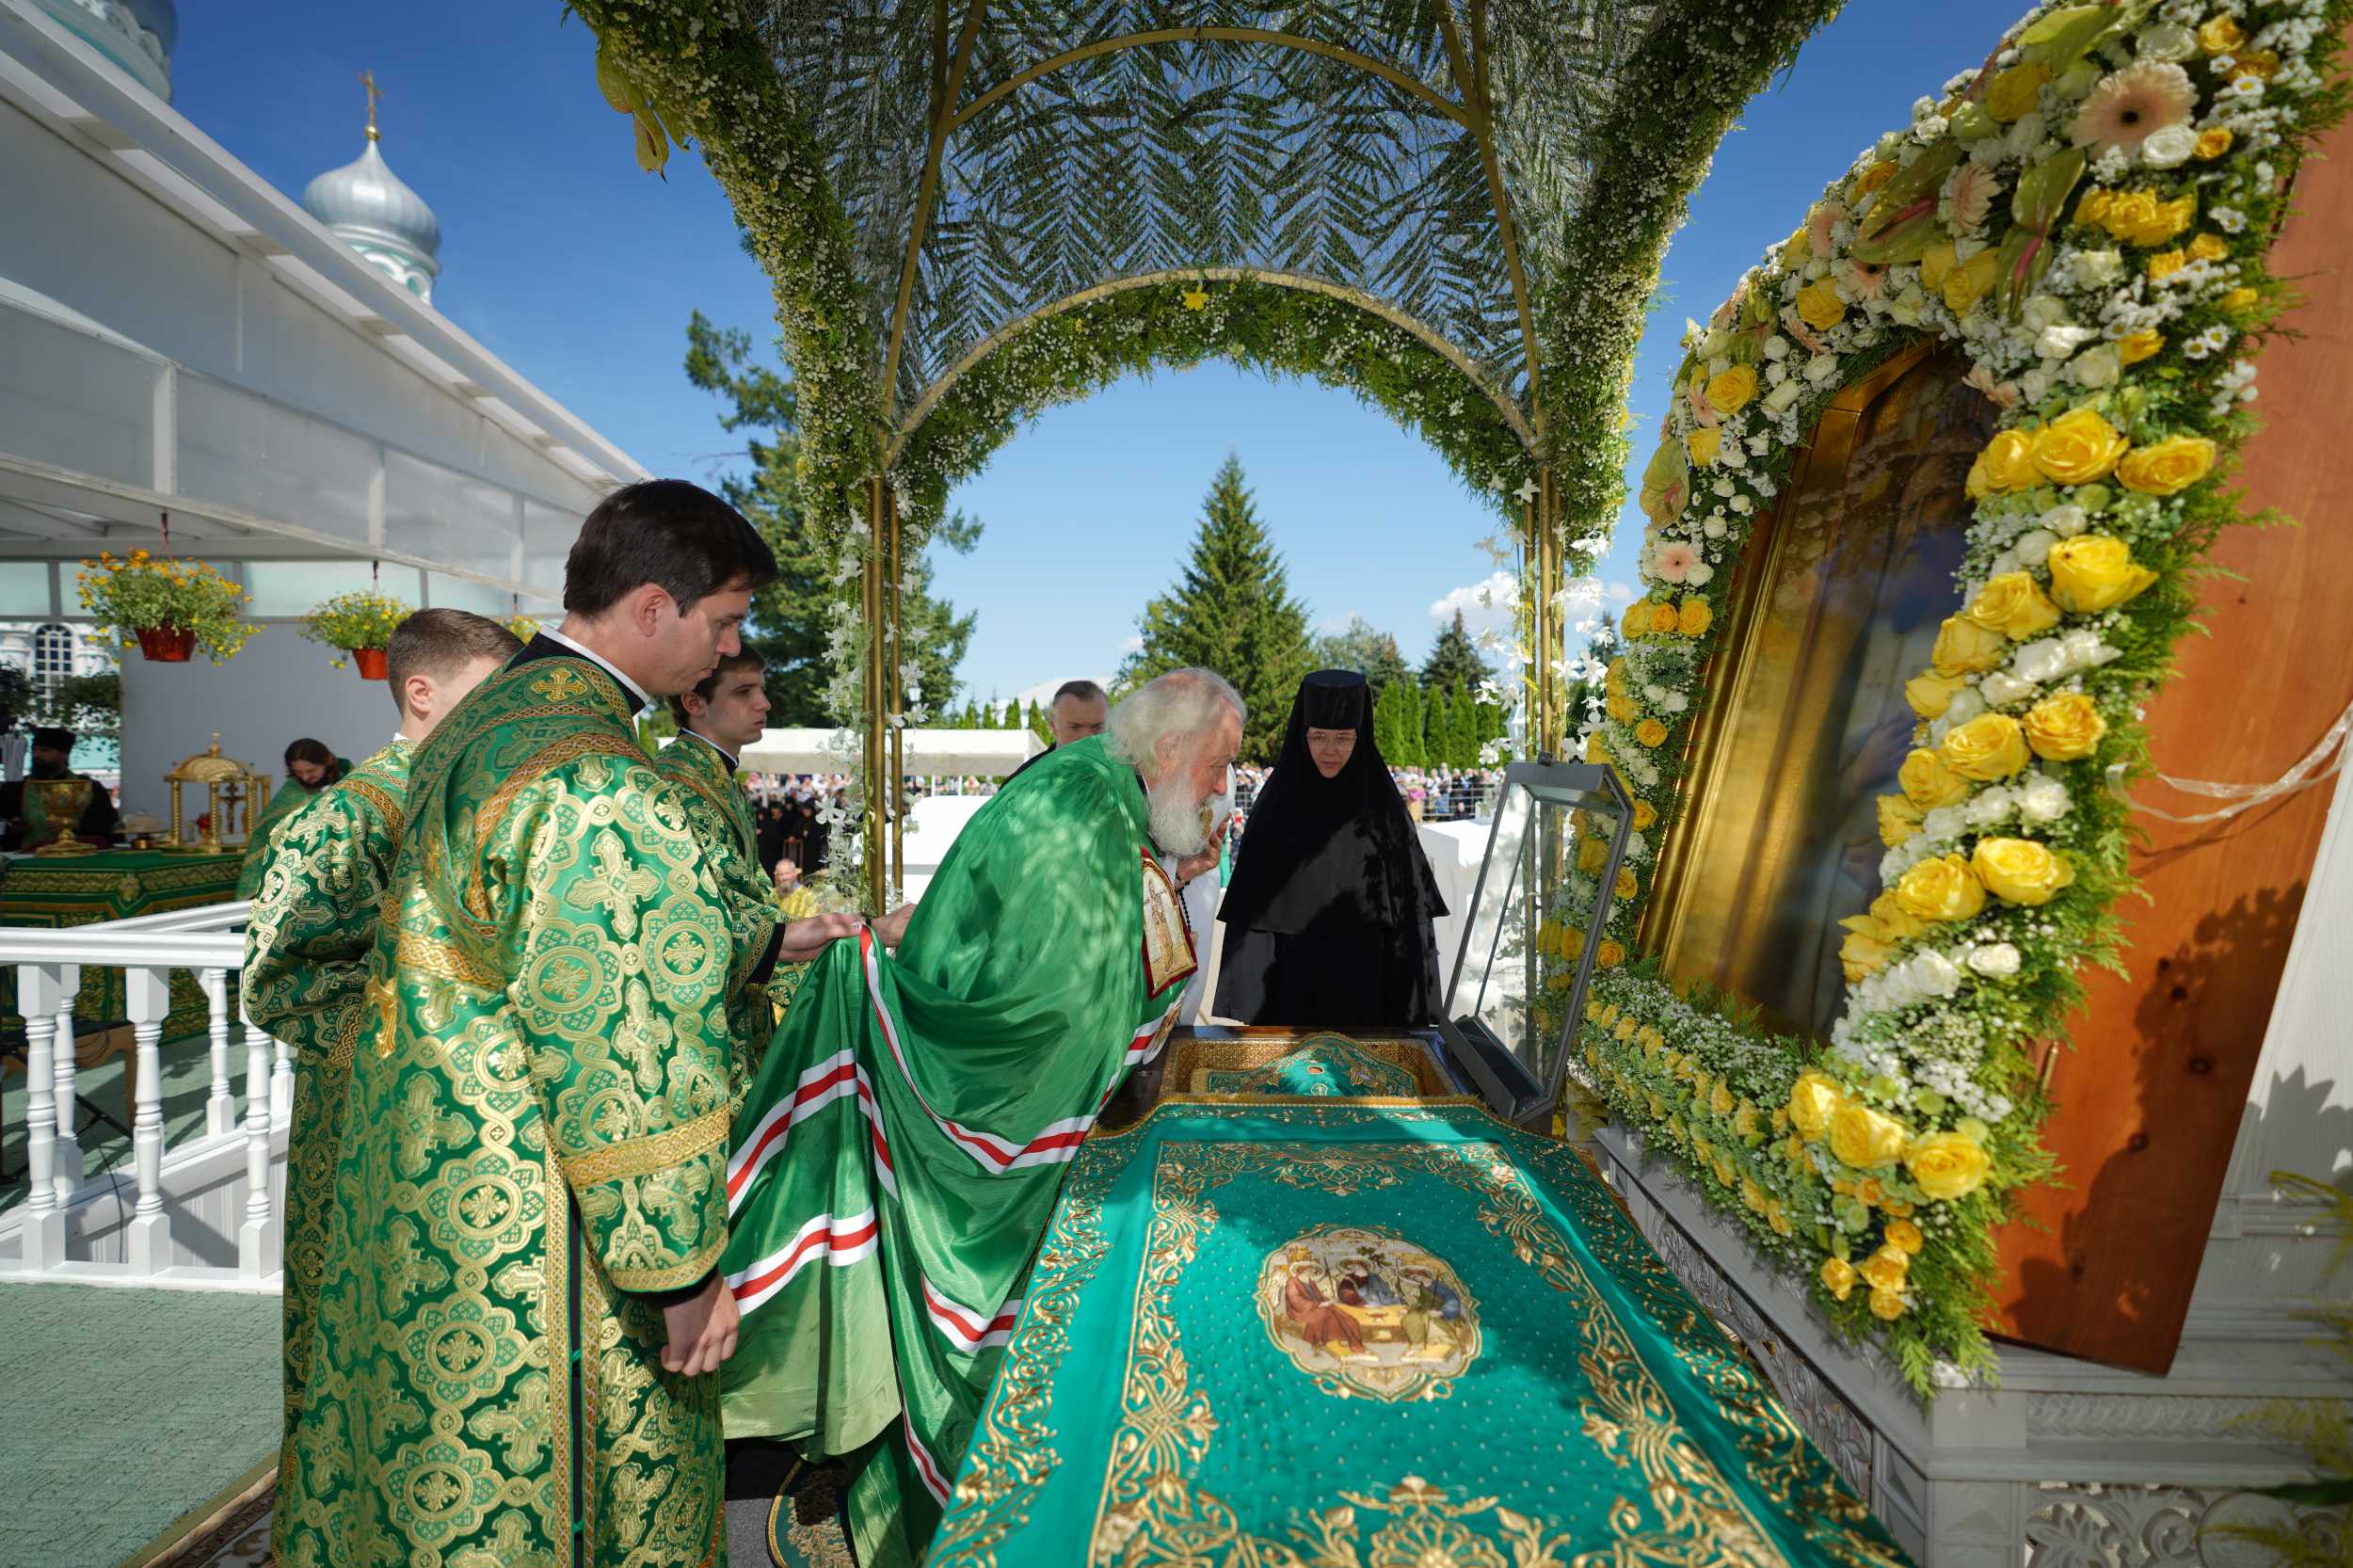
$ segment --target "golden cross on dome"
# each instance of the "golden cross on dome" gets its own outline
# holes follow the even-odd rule
[[[357,78],[365,89],[368,100],[368,118],[365,136],[371,140],[380,139],[376,120],[376,105],[382,94],[374,78],[372,70],[362,70]]]

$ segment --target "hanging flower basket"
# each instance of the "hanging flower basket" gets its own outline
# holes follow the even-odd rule
[[[337,649],[357,662],[361,679],[386,680],[386,651],[392,632],[411,614],[411,606],[394,597],[364,591],[335,596],[318,605],[301,623],[301,635]],[[334,667],[344,667],[345,658],[332,660]]]
[[[196,633],[186,627],[152,627],[139,630],[136,634],[137,643],[144,657],[151,662],[189,662],[194,651]]]
[[[155,557],[139,549],[120,559],[109,552],[81,564],[77,596],[101,634],[113,637],[123,649],[137,646],[147,659],[158,662],[187,662],[200,648],[216,664],[232,657],[258,628],[240,619],[246,593],[206,563]]]
[[[389,679],[388,649],[381,648],[365,648],[349,650],[357,671],[361,680],[383,680]]]

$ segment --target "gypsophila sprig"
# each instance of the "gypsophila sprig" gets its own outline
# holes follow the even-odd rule
[[[248,599],[245,591],[206,563],[154,556],[139,548],[121,558],[105,552],[95,561],[82,561],[78,581],[78,602],[92,617],[100,633],[117,639],[125,649],[136,645],[138,632],[175,628],[192,632],[196,643],[216,664],[231,659],[260,628],[243,620],[241,613]]]

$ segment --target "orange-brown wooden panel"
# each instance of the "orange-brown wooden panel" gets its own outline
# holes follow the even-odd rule
[[[2326,785],[2269,803],[2230,823],[2189,826],[2141,818],[2150,838],[2133,866],[2152,902],[2122,904],[2130,979],[2098,973],[2051,1079],[2059,1107],[2044,1136],[2064,1165],[2067,1187],[2035,1191],[2001,1240],[2006,1275],[1995,1328],[2030,1345],[2157,1372],[2171,1363],[2332,791]],[[2201,617],[2212,636],[2184,640],[2177,676],[2149,706],[2153,758],[2160,771],[2181,777],[2253,783],[2279,777],[2353,698],[2353,131],[2339,129],[2305,167],[2272,264],[2306,296],[2290,321],[2302,339],[2274,341],[2260,358],[2260,410],[2267,424],[2248,445],[2241,477],[2251,507],[2279,506],[2302,526],[2226,534],[2216,556],[2246,581],[2210,583]],[[2147,783],[2137,797],[2183,816],[2219,805]]]

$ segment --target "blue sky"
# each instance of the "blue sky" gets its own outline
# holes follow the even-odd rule
[[[689,312],[774,339],[765,278],[740,247],[728,204],[693,152],[674,156],[663,181],[635,169],[628,120],[607,109],[593,85],[591,35],[552,1],[359,7],[242,0],[232,6],[184,5],[174,77],[178,108],[289,194],[360,152],[364,113],[357,71],[376,72],[387,161],[437,210],[444,233],[437,304],[454,320],[655,472],[708,479],[728,460],[713,401],[686,384],[680,365]],[[1424,655],[1441,616],[1495,568],[1474,546],[1495,522],[1419,441],[1340,392],[1211,367],[1131,381],[1042,417],[954,497],[988,525],[977,552],[940,561],[939,589],[980,618],[963,677],[983,696],[1112,671],[1146,599],[1173,579],[1211,474],[1229,451],[1240,456],[1298,594],[1320,624],[1356,614],[1395,633],[1411,660]],[[1853,0],[1725,141],[1670,252],[1634,384],[1639,464],[1648,454],[1685,315],[1705,316],[1763,248],[1787,235],[1826,180],[1954,72],[1976,64],[2021,7],[2016,0]],[[1628,585],[1639,529],[1625,526],[1601,575]]]

